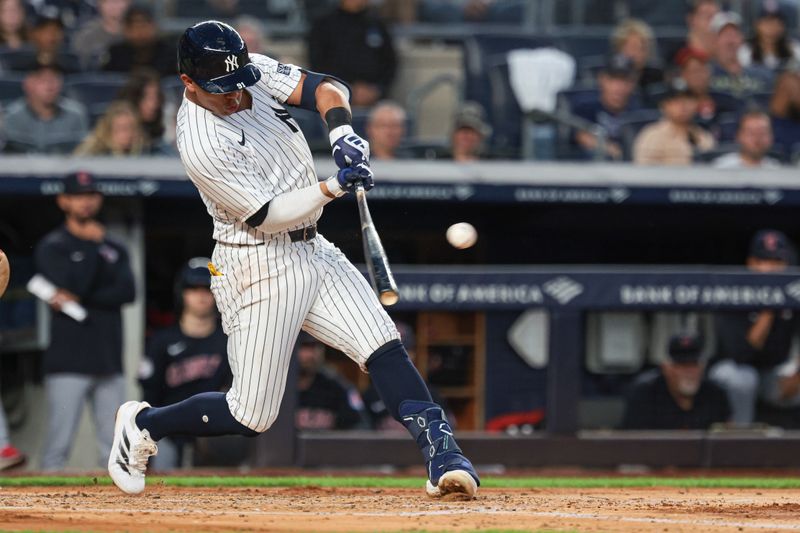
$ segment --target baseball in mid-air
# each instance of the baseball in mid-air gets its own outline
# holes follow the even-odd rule
[[[446,232],[446,239],[452,246],[458,249],[466,249],[472,247],[477,241],[478,235],[476,229],[470,224],[466,222],[460,222],[450,226]]]

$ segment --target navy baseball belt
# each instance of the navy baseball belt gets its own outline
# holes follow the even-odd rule
[[[314,224],[309,226],[288,232],[291,242],[308,241],[316,237],[317,233],[317,226],[318,225]]]

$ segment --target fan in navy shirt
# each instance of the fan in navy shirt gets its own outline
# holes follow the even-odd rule
[[[633,97],[638,75],[631,58],[618,54],[610,56],[606,65],[598,75],[599,92],[586,101],[575,104],[571,112],[577,116],[598,125],[606,132],[607,138],[605,149],[605,157],[615,160],[621,160],[623,156],[622,119],[624,113],[637,109],[638,105]],[[591,157],[599,148],[597,135],[587,131],[575,131],[575,142]]]
[[[144,393],[144,400],[154,406],[171,405],[199,393],[219,391],[229,385],[231,377],[226,348],[227,338],[219,324],[214,299],[210,289],[210,276],[207,266],[210,259],[198,257],[189,261],[180,274],[176,286],[177,303],[180,309],[178,324],[154,333],[148,344],[147,353],[140,366],[139,377]],[[159,451],[152,464],[158,470],[172,469],[180,466],[185,445],[192,445],[192,440],[169,437],[159,441]]]
[[[658,370],[644,374],[637,379],[633,386],[626,403],[625,412],[622,425],[623,429],[692,429],[697,430],[708,429],[712,424],[727,422],[730,415],[729,405],[725,392],[715,384],[704,377],[704,365],[701,359],[702,341],[695,335],[676,335],[670,339],[668,360],[664,361]]]

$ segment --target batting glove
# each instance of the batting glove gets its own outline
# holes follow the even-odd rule
[[[353,192],[357,183],[362,183],[365,190],[371,190],[374,186],[373,174],[370,168],[365,164],[361,164],[354,167],[348,167],[339,170],[336,176],[338,182],[342,189],[348,192]]]
[[[350,126],[342,126],[335,129],[331,134],[332,154],[337,165],[341,169],[349,167],[355,167],[360,164],[368,165],[370,156],[369,143],[354,133]],[[337,138],[333,137],[337,133],[343,133]]]

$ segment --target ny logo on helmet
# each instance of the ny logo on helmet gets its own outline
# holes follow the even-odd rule
[[[230,72],[235,70],[239,68],[238,62],[238,58],[234,55],[229,55],[225,60],[226,72]]]

